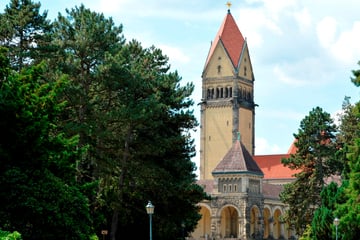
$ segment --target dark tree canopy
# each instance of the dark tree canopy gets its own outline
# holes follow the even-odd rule
[[[286,166],[301,171],[295,175],[296,179],[293,183],[290,183],[285,186],[285,190],[281,194],[281,198],[286,204],[290,204],[288,209],[286,219],[294,225],[296,230],[300,235],[304,230],[306,225],[310,224],[316,209],[321,206],[321,200],[320,193],[324,186],[324,179],[333,174],[339,173],[341,169],[341,165],[336,157],[337,147],[335,140],[336,127],[330,115],[322,110],[320,107],[316,107],[302,120],[297,134],[293,134],[296,140],[295,145],[298,150],[287,159],[282,159],[282,163]]]
[[[47,18],[47,11],[44,11],[41,15],[40,10],[41,5],[40,2],[35,3],[31,0],[11,0],[9,4],[7,5],[3,14],[0,14],[0,45],[8,48],[9,50],[8,55],[10,59],[11,67],[16,70],[20,70],[24,67],[34,63],[38,63],[46,57],[48,51],[50,51],[50,36],[51,27],[50,22]]]
[[[39,65],[28,69],[20,74],[3,75],[0,84],[0,113],[1,117],[0,124],[0,157],[1,161],[0,174],[1,201],[0,210],[0,227],[9,231],[18,231],[26,239],[52,239],[62,236],[66,239],[83,239],[91,234],[91,220],[86,198],[77,186],[74,180],[75,168],[75,160],[79,155],[76,147],[77,137],[67,138],[57,130],[57,117],[64,107],[64,103],[58,102],[56,97],[66,84],[65,78],[50,84],[45,82],[42,76],[48,70],[45,65]],[[0,66],[2,70],[11,67],[5,64]]]

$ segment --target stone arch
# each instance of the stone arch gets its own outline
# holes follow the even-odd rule
[[[271,211],[270,207],[266,206],[265,206],[263,211],[264,227],[264,239],[267,239],[270,235],[271,230],[270,228],[270,224],[272,224],[272,220]]]
[[[273,236],[275,239],[279,239],[282,235],[282,222],[281,218],[282,212],[280,208],[276,208],[274,209],[273,218]]]
[[[211,235],[211,208],[206,204],[200,203],[199,205],[200,209],[199,211],[202,217],[201,218],[198,222],[197,227],[196,227],[194,232],[190,235],[196,239],[207,239],[207,237]]]
[[[259,235],[261,226],[260,219],[261,215],[260,210],[258,207],[258,206],[255,205],[251,207],[250,212],[250,236],[252,237],[256,237]]]
[[[239,234],[239,227],[238,229],[239,223],[239,216],[240,216],[238,208],[233,205],[229,204],[223,206],[223,207],[219,209],[220,222],[220,226],[221,226],[219,230],[220,231],[220,235],[224,238],[237,238]]]

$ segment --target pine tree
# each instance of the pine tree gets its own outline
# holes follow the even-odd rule
[[[37,64],[47,56],[51,48],[50,45],[50,41],[51,25],[49,20],[47,20],[47,10],[40,14],[41,3],[35,3],[31,0],[11,0],[9,4],[7,5],[3,14],[0,14],[0,45],[6,47],[10,50],[8,54],[12,68],[19,71],[24,67],[33,64]]]
[[[298,150],[287,159],[282,159],[282,163],[292,169],[299,170],[299,173],[295,174],[295,181],[286,185],[284,190],[281,194],[281,198],[284,203],[289,204],[289,209],[286,215],[287,220],[293,224],[298,234],[301,235],[304,230],[306,225],[310,224],[314,215],[314,211],[321,206],[321,199],[320,194],[325,184],[324,179],[330,175],[338,173],[341,165],[335,154],[337,150],[335,139],[336,127],[330,115],[322,110],[320,107],[316,107],[302,120],[297,134],[293,134],[296,140],[295,145]]]

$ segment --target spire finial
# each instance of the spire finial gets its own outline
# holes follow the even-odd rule
[[[226,4],[228,8],[228,13],[230,13],[230,9],[232,4],[229,0]]]

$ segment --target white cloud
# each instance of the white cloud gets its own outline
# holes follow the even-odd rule
[[[239,17],[237,21],[240,29],[242,33],[248,40],[251,44],[252,47],[260,47],[264,42],[264,36],[260,34],[265,29],[269,30],[277,35],[282,35],[282,31],[272,17],[263,9],[258,9],[242,8],[239,13]],[[251,19],[251,21],[248,20]]]
[[[318,23],[316,28],[317,36],[321,46],[325,48],[329,48],[334,43],[336,30],[337,28],[337,24],[336,20],[332,17],[325,17]]]
[[[185,54],[184,53],[180,48],[174,47],[167,45],[159,45],[158,48],[160,48],[163,52],[163,53],[169,57],[169,61],[175,63],[182,63],[180,64],[188,63],[190,62],[190,58]]]
[[[279,66],[281,65],[275,65],[273,69],[273,72],[277,79],[283,83],[293,86],[303,86],[307,84],[308,82],[308,81],[294,77],[294,75],[290,75],[286,73],[283,69],[284,68]]]
[[[312,19],[308,9],[306,8],[301,9],[303,10],[294,13],[294,17],[298,24],[299,28],[302,33],[305,33],[311,26]]]
[[[339,37],[336,41],[331,47],[331,51],[334,56],[339,60],[345,63],[354,63],[358,61],[359,60],[360,52],[360,21],[355,21],[357,22],[354,22],[351,29],[347,31],[343,31],[339,36]]]
[[[324,17],[317,25],[317,35],[321,46],[325,49],[329,51],[335,59],[346,64],[357,62],[359,60],[360,52],[360,21],[354,21],[350,29],[343,30],[341,33],[338,29],[339,24],[334,17]]]
[[[268,140],[264,138],[260,137],[257,137],[255,140],[255,155],[273,154],[277,154],[281,152],[281,148],[278,145],[274,144],[270,144]]]

